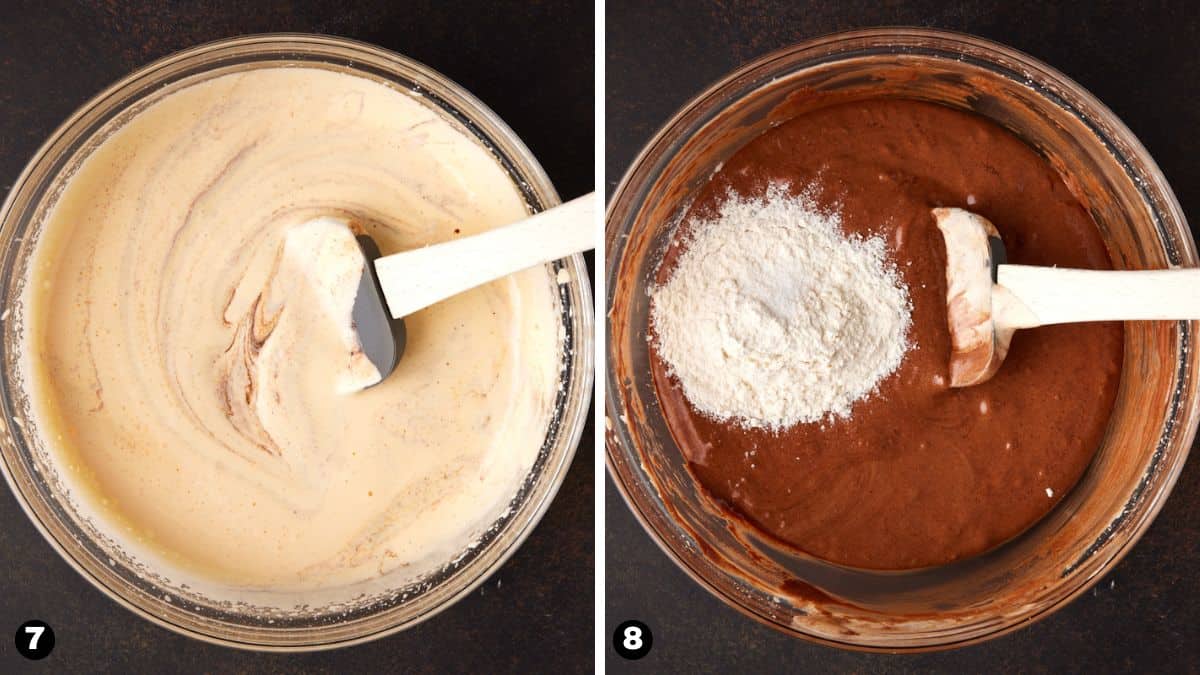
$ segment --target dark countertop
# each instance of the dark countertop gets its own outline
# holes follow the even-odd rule
[[[6,192],[44,138],[79,105],[127,72],[171,52],[203,42],[246,33],[296,31],[341,35],[370,42],[426,62],[470,90],[506,120],[537,156],[565,199],[594,189],[593,4],[460,2],[330,2],[311,0],[156,2],[6,1],[0,25],[0,196]],[[588,426],[566,481],[544,519],[517,553],[485,584],[449,610],[410,630],[357,647],[303,655],[254,654],[205,644],[161,629],[108,600],[62,561],[36,531],[7,489],[0,489],[0,667],[0,672],[426,672],[591,672],[593,662],[594,575],[593,564],[594,461],[592,425]],[[21,622],[35,617],[47,621],[56,633],[56,648],[46,660],[32,663],[15,654],[13,636]]]
[[[1200,213],[1200,51],[1200,16],[1191,3],[1075,2],[1071,11],[1051,3],[1022,1],[880,2],[857,0],[833,2],[674,0],[650,4],[631,0],[609,0],[606,17],[606,188],[610,194],[639,149],[680,105],[728,71],[773,49],[829,32],[876,25],[920,25],[965,31],[1008,44],[1045,61],[1077,80],[1114,110],[1147,146],[1173,186],[1186,214]],[[1200,574],[1200,461],[1193,457],[1151,528],[1126,559],[1089,591],[1052,617],[994,641],[952,652],[912,656],[866,655],[818,646],[777,633],[724,606],[681,572],[645,534],[610,481],[606,491],[606,641],[618,623],[630,618],[647,622],[654,634],[653,650],[641,661],[623,661],[609,649],[608,671],[637,673],[764,672],[1200,672]]]

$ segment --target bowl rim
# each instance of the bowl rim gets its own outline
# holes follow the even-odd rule
[[[412,628],[451,607],[488,580],[521,547],[545,515],[561,487],[577,453],[589,415],[594,387],[594,305],[590,279],[582,254],[577,253],[562,259],[566,269],[578,280],[572,300],[581,308],[573,313],[579,325],[576,343],[564,364],[577,383],[578,398],[567,400],[558,435],[566,450],[556,464],[546,466],[548,483],[539,500],[530,503],[528,517],[524,522],[510,521],[517,533],[509,543],[463,587],[420,614],[394,624],[341,639],[298,643],[267,643],[233,639],[184,626],[155,614],[113,589],[66,550],[35,511],[19,486],[4,452],[0,454],[0,471],[19,506],[52,549],[76,572],[107,597],[139,617],[175,633],[210,644],[256,652],[307,652],[328,650],[365,643]],[[512,159],[519,161],[520,179],[526,180],[543,209],[562,203],[560,197],[548,175],[524,142],[496,113],[473,94],[437,70],[413,58],[364,41],[339,36],[299,32],[268,32],[241,35],[199,43],[163,56],[137,68],[108,85],[81,104],[50,133],[25,164],[0,205],[0,225],[7,223],[19,196],[35,169],[84,117],[108,104],[108,99],[127,86],[143,78],[150,78],[169,66],[240,48],[270,49],[290,45],[349,50],[370,55],[411,68],[466,104],[472,125],[482,119],[512,152]],[[357,65],[352,61],[345,65],[355,70]],[[464,114],[456,104],[454,113]],[[142,100],[138,96],[125,104]]]
[[[714,95],[776,61],[803,52],[856,41],[876,40],[872,47],[883,47],[883,39],[936,40],[940,51],[949,43],[983,50],[993,59],[1000,57],[1034,70],[1039,78],[1059,84],[1104,119],[1112,135],[1127,145],[1128,153],[1142,159],[1147,177],[1162,188],[1163,207],[1181,227],[1181,237],[1175,242],[1180,259],[1197,261],[1196,244],[1178,200],[1161,170],[1141,142],[1114,112],[1076,81],[1041,60],[1009,46],[965,32],[913,26],[881,26],[822,34],[769,52],[742,65],[713,82],[682,104],[655,132],[636,155],[611,193],[605,214],[606,282],[620,268],[627,238],[609,223],[626,192],[637,182],[652,181],[670,157],[655,159],[671,141],[671,132]],[[981,635],[951,641],[898,647],[845,642],[819,636],[772,621],[747,607],[736,596],[717,587],[675,552],[636,502],[615,458],[622,447],[629,446],[627,424],[620,422],[621,390],[611,366],[612,340],[606,332],[605,412],[618,411],[605,440],[605,465],[611,481],[642,528],[676,566],[725,605],[783,634],[831,647],[868,653],[914,653],[942,651],[973,645],[1006,635],[1051,615],[1094,586],[1102,576],[1120,562],[1147,531],[1173,489],[1195,441],[1200,417],[1200,395],[1195,395],[1179,409],[1186,424],[1180,433],[1184,448],[1173,465],[1168,466],[1159,490],[1153,493],[1140,521],[1136,522],[1129,537],[1090,575],[1064,596],[1034,614]],[[774,76],[781,77],[846,57],[840,53],[815,63],[806,63]],[[611,312],[614,284],[606,283],[606,311]],[[1200,322],[1191,321],[1192,333],[1196,335]],[[1139,186],[1143,199],[1147,197],[1145,186]]]

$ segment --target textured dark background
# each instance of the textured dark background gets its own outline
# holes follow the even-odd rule
[[[203,42],[248,33],[298,30],[352,37],[400,52],[434,67],[476,94],[511,126],[537,156],[565,199],[592,190],[594,182],[594,6],[587,2],[556,3],[498,2],[295,0],[82,3],[54,1],[0,1],[0,195],[5,194],[41,141],[80,104],[126,73],[168,53]],[[161,629],[111,602],[64,563],[34,529],[7,489],[0,489],[0,672],[469,672],[590,672],[593,665],[593,549],[594,473],[593,432],[589,425],[566,481],[544,519],[514,556],[485,584],[449,610],[408,631],[358,647],[306,655],[253,654],[208,645]],[[56,632],[56,649],[45,661],[27,662],[15,653],[13,637],[19,624],[32,617],[46,620]]]
[[[966,31],[1011,45],[1051,64],[1082,84],[1115,111],[1148,147],[1174,188],[1186,214],[1200,210],[1200,30],[1200,10],[1195,3],[1131,2],[1052,3],[1023,1],[919,2],[848,0],[837,2],[679,0],[649,3],[632,0],[608,0],[606,12],[606,184],[610,193],[642,145],[688,99],[735,67],[776,48],[830,32],[876,25],[918,25]],[[606,493],[606,536],[607,636],[621,620],[636,618],[648,623],[655,635],[652,651],[640,661],[625,662],[608,650],[608,671],[645,673],[698,672],[970,672],[1200,672],[1200,462],[1193,458],[1152,527],[1130,555],[1091,590],[1048,619],[991,642],[954,652],[916,656],[862,655],[814,645],[773,632],[723,605],[678,570],[647,536],[610,483]]]

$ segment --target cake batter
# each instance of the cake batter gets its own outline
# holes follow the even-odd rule
[[[999,374],[985,384],[959,389],[950,388],[944,243],[929,209],[956,205],[988,217],[1000,230],[1011,263],[1097,269],[1110,269],[1110,260],[1094,222],[1052,167],[1016,137],[982,117],[933,104],[906,100],[876,99],[836,105],[807,113],[769,130],[734,154],[700,191],[659,267],[657,283],[664,284],[687,245],[690,224],[713,219],[728,198],[757,199],[781,183],[812,197],[822,209],[838,213],[847,236],[883,237],[912,302],[910,346],[899,368],[844,416],[773,431],[705,416],[689,402],[653,343],[650,358],[656,387],[668,424],[696,479],[722,505],[776,539],[830,562],[869,569],[909,569],[942,564],[981,553],[1013,537],[1047,513],[1076,483],[1098,447],[1112,409],[1121,371],[1123,333],[1120,323],[1059,325],[1018,332]]]
[[[355,583],[402,568],[404,578],[415,578],[457,557],[504,512],[535,461],[552,415],[561,358],[559,310],[552,275],[540,267],[485,285],[407,317],[408,345],[397,370],[373,388],[351,331],[334,319],[347,307],[337,260],[338,241],[303,226],[314,219],[332,217],[366,229],[386,254],[476,233],[526,217],[527,207],[508,174],[486,149],[412,95],[362,77],[314,68],[262,67],[212,78],[159,97],[106,138],[71,176],[39,235],[23,297],[23,366],[40,439],[71,479],[76,497],[121,540],[206,579],[243,588],[304,589]]]

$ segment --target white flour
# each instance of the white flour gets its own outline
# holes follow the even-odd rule
[[[881,380],[897,370],[908,347],[911,307],[907,292],[887,258],[883,238],[848,238],[842,234],[838,214],[820,214],[809,198],[790,196],[785,186],[776,185],[761,199],[729,198],[714,221],[694,223],[695,229],[668,282],[652,291],[652,322],[659,351],[695,409],[717,420],[732,420],[746,427],[777,429],[834,416],[848,417],[853,403],[871,394]]]

